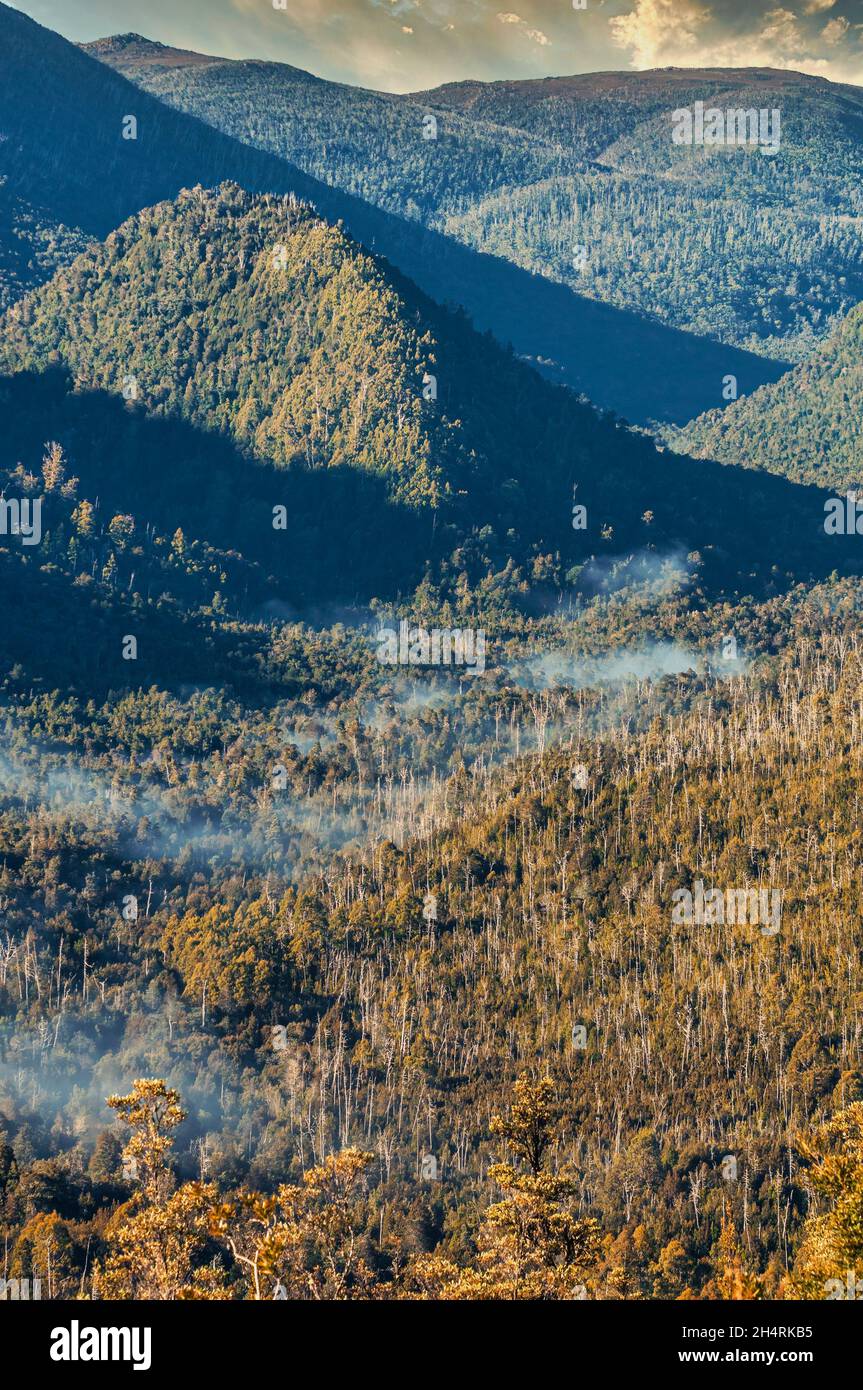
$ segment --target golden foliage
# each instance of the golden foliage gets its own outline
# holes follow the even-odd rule
[[[806,1223],[788,1289],[789,1297],[816,1299],[856,1296],[848,1288],[850,1273],[852,1285],[863,1280],[863,1102],[855,1101],[801,1141],[801,1151],[815,1166],[810,1170],[809,1179],[816,1194],[831,1203],[829,1211],[811,1215]]]
[[[452,1300],[568,1300],[587,1297],[586,1280],[602,1253],[599,1226],[592,1218],[577,1218],[570,1210],[574,1187],[566,1177],[543,1171],[543,1164],[554,1137],[553,1113],[554,1087],[547,1077],[533,1083],[526,1075],[515,1083],[513,1104],[507,1118],[493,1117],[490,1131],[505,1140],[529,1169],[524,1173],[507,1163],[493,1164],[488,1177],[504,1192],[503,1200],[490,1206],[485,1213],[478,1237],[478,1255],[475,1267],[461,1268],[435,1254],[419,1257],[408,1271],[408,1283],[422,1298]]]

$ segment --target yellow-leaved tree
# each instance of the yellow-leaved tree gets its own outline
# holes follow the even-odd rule
[[[493,1117],[490,1131],[504,1140],[518,1163],[496,1163],[489,1169],[489,1176],[504,1196],[485,1211],[477,1238],[478,1251],[475,1263],[466,1269],[434,1253],[417,1257],[405,1272],[409,1295],[426,1299],[463,1300],[570,1300],[588,1297],[591,1276],[601,1253],[600,1230],[594,1218],[579,1217],[572,1211],[576,1186],[565,1174],[548,1171],[545,1164],[554,1138],[554,1085],[547,1077],[534,1082],[526,1075],[515,1083],[513,1102],[508,1117]]]
[[[738,1301],[753,1301],[762,1297],[761,1279],[750,1270],[733,1222],[727,1215],[723,1220],[720,1235],[713,1253],[713,1274],[701,1289],[698,1297],[705,1300]]]
[[[357,1149],[347,1149],[326,1158],[322,1164],[304,1174],[301,1185],[282,1184],[273,1196],[248,1191],[215,1206],[210,1215],[210,1231],[227,1245],[242,1272],[245,1297],[256,1300],[271,1299],[342,1301],[375,1297],[375,1278],[362,1255],[360,1218],[362,1213],[361,1188],[374,1155]]]
[[[787,1291],[789,1297],[812,1300],[819,1299],[857,1298],[863,1294],[863,1101],[857,1101],[836,1114],[801,1142],[801,1152],[815,1164],[808,1175],[814,1191],[829,1203],[829,1210],[811,1215],[806,1221]]]
[[[136,1079],[128,1096],[111,1096],[107,1101],[132,1131],[123,1151],[124,1172],[138,1184],[133,1198],[116,1212],[107,1229],[108,1252],[95,1268],[92,1293],[97,1299],[210,1299],[227,1298],[224,1270],[216,1263],[206,1263],[209,1214],[217,1197],[215,1186],[190,1182],[176,1189],[168,1160],[173,1140],[172,1133],[185,1119],[178,1092],[161,1080]]]

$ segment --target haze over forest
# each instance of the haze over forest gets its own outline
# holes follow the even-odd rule
[[[823,1301],[849,1297],[863,1265],[863,940],[861,936],[863,485],[863,70],[852,6],[820,0],[788,10],[682,0],[691,41],[683,44],[665,0],[567,9],[471,10],[476,61],[449,6],[343,6],[352,42],[336,40],[327,5],[152,5],[116,34],[105,5],[0,4],[0,759],[0,1209],[3,1298],[246,1301]],[[584,43],[568,75],[555,68],[582,22]],[[401,50],[422,32],[428,43],[399,67]]]

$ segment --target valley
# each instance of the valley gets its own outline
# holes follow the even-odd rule
[[[333,81],[268,57],[220,59],[133,33],[75,42],[0,3],[0,854],[0,1208],[3,1296],[103,1302],[382,1302],[817,1303],[856,1285],[863,1165],[863,945],[860,941],[863,557],[858,514],[862,88],[781,67],[677,67],[445,84],[403,96]],[[723,112],[781,113],[741,142]]]

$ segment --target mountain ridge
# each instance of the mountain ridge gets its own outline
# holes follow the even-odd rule
[[[525,272],[498,257],[485,256],[417,222],[394,215],[317,180],[278,156],[242,143],[147,94],[105,64],[0,3],[0,132],[8,137],[0,146],[7,182],[3,194],[19,196],[29,206],[47,205],[52,227],[64,222],[77,229],[76,250],[87,236],[102,237],[136,211],[198,183],[211,186],[230,179],[254,192],[295,193],[332,222],[344,220],[354,238],[390,261],[438,302],[462,304],[481,330],[489,330],[552,377],[590,396],[601,407],[644,422],[655,415],[683,424],[716,400],[723,374],[733,370],[746,390],[783,369],[717,343],[700,342],[693,362],[691,338],[680,332],[574,294],[571,289]],[[123,117],[138,113],[139,140],[122,140]],[[64,129],[70,157],[56,159],[56,130]],[[46,279],[49,267],[31,267],[29,285]],[[31,78],[37,70],[51,96],[48,104]],[[661,400],[649,374],[661,366]],[[414,133],[417,149],[423,142],[419,126]]]
[[[705,413],[680,430],[667,430],[666,437],[674,447],[698,457],[716,458],[770,471],[797,481],[843,489],[863,486],[863,449],[860,444],[860,394],[863,389],[863,304],[856,307],[805,362],[797,366],[778,383],[760,388],[749,397],[730,404],[725,411]]]
[[[581,299],[616,307],[700,338],[761,355],[781,364],[802,359],[863,294],[863,90],[782,69],[679,69],[463,84],[394,96],[326,82],[277,63],[238,61],[198,67],[151,49],[133,60],[107,52],[101,56],[158,97],[243,140],[300,164],[310,174],[473,248],[565,286]],[[679,147],[672,140],[672,112],[700,100],[738,108],[781,108],[780,150],[773,160],[735,149]],[[436,122],[426,143],[416,140],[422,120]]]
[[[293,196],[277,198],[225,184],[211,190],[195,188],[137,214],[6,313],[0,365],[8,374],[68,369],[80,390],[128,396],[132,411],[185,421],[236,449],[249,465],[284,471],[295,540],[280,564],[294,602],[315,602],[307,548],[333,511],[322,499],[341,479],[356,490],[353,507],[332,518],[324,550],[340,574],[338,538],[348,534],[358,570],[332,598],[381,598],[378,575],[387,575],[389,598],[418,584],[424,565],[433,579],[463,575],[468,591],[499,582],[514,599],[532,571],[559,592],[597,566],[637,580],[691,550],[691,573],[712,592],[738,589],[761,591],[831,571],[837,558],[817,526],[822,505],[815,491],[707,461],[694,466],[543,379],[456,313],[440,308],[407,280]],[[794,529],[796,546],[760,535],[777,509]],[[120,467],[109,485],[119,511],[132,511]],[[198,526],[195,534],[225,548],[229,538]],[[573,501],[586,508],[588,525],[574,529]],[[268,546],[251,545],[272,566],[272,535]],[[403,527],[390,508],[406,509]],[[279,474],[268,474],[277,495]]]

